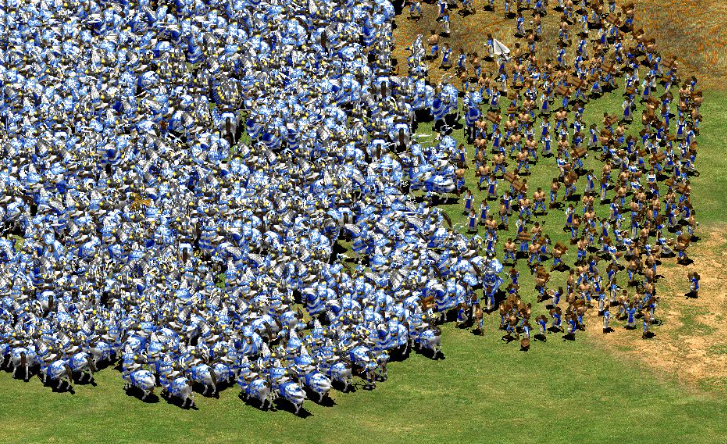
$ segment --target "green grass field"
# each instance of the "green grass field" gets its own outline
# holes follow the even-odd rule
[[[0,443],[64,442],[94,442],[135,443],[148,442],[191,443],[210,442],[293,443],[388,442],[437,443],[514,443],[570,442],[617,443],[719,443],[727,437],[727,424],[723,420],[727,402],[715,394],[686,389],[639,367],[635,363],[602,352],[596,340],[585,339],[563,344],[556,336],[525,354],[503,344],[491,329],[484,338],[447,326],[444,335],[446,359],[433,362],[418,354],[403,362],[390,364],[390,379],[370,392],[363,390],[346,394],[334,393],[336,406],[322,407],[307,401],[305,407],[312,415],[302,419],[286,411],[264,412],[241,402],[235,388],[223,391],[220,399],[197,399],[199,410],[183,410],[164,401],[150,405],[124,394],[119,373],[109,369],[97,375],[98,387],[77,386],[75,396],[43,388],[37,378],[26,384],[21,381],[11,381],[8,374],[0,374]]]
[[[704,289],[698,301],[683,302],[687,272],[669,260],[662,267],[681,279],[660,279],[657,289],[662,299],[657,314],[664,313],[664,325],[655,327],[656,338],[642,343],[639,330],[627,332],[615,321],[616,332],[606,339],[590,331],[578,334],[576,341],[563,341],[560,335],[549,335],[546,343],[534,342],[529,352],[521,352],[515,343],[505,344],[497,327],[500,317],[495,313],[486,318],[485,336],[481,337],[448,324],[443,327],[443,348],[446,359],[433,361],[419,354],[389,365],[389,379],[369,392],[359,387],[355,393],[331,392],[333,406],[322,406],[306,400],[301,418],[285,410],[262,411],[239,400],[236,386],[222,391],[219,399],[196,396],[197,410],[184,410],[161,399],[148,404],[124,393],[120,372],[109,368],[96,375],[97,386],[76,384],[75,394],[53,392],[34,377],[27,384],[0,370],[0,443],[148,443],[356,443],[360,442],[391,443],[723,443],[727,442],[727,367],[722,357],[727,354],[727,341],[718,333],[705,356],[691,354],[688,340],[714,332],[702,317],[706,306],[719,321],[727,315],[726,303]],[[692,199],[700,222],[699,235],[708,240],[710,233],[720,233],[717,251],[703,246],[700,241],[690,253],[697,268],[709,260],[727,268],[725,226],[727,211],[727,92],[705,91],[697,165],[702,175],[692,179]],[[586,106],[585,124],[599,123],[604,111],[621,113],[621,96],[619,90]],[[540,160],[528,178],[530,194],[540,185],[546,190],[556,170],[554,158]],[[563,211],[553,211],[541,220],[553,241],[568,239],[562,230]],[[534,303],[533,280],[520,260],[522,298]],[[684,367],[701,358],[708,370],[702,379],[690,379]],[[465,226],[461,200],[455,204],[441,206],[457,225]],[[677,360],[671,371],[650,363],[649,359]],[[565,274],[554,273],[551,288],[565,283]],[[474,169],[467,171],[467,185],[475,190]],[[591,152],[586,164],[595,168],[600,164]],[[431,125],[422,124],[418,132],[432,134]],[[651,346],[645,358],[633,352]],[[543,312],[543,305],[534,305],[534,316]],[[573,264],[573,247],[565,261]],[[477,193],[476,208],[484,194]],[[460,129],[453,135],[461,139]]]

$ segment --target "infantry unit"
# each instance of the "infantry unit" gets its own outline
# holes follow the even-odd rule
[[[550,317],[536,317],[536,339],[555,329],[573,337],[583,327],[586,308],[596,302],[607,330],[612,306],[631,328],[641,317],[645,336],[654,319],[656,266],[662,258],[677,254],[683,262],[696,225],[690,201],[689,176],[695,172],[700,99],[693,80],[679,86],[675,62],[662,60],[652,42],[632,30],[633,7],[617,14],[615,4],[532,1],[509,5],[527,48],[510,50],[490,36],[487,57],[496,59],[497,70],[485,72],[476,53],[455,58],[436,33],[411,43],[407,75],[400,75],[392,55],[394,6],[386,0],[284,1],[270,0],[84,1],[6,1],[1,20],[0,70],[3,152],[0,257],[0,363],[25,380],[36,374],[47,384],[72,388],[74,382],[91,381],[98,367],[119,363],[127,389],[134,388],[144,400],[156,389],[185,406],[194,406],[194,388],[212,396],[223,385],[238,383],[243,397],[266,407],[282,397],[298,411],[307,396],[321,402],[334,385],[346,391],[359,374],[368,389],[385,378],[388,359],[405,357],[413,346],[436,358],[442,353],[439,324],[449,316],[483,333],[485,313],[499,310],[505,335],[530,347],[532,305],[521,300],[516,262],[526,258],[540,300],[550,302]],[[521,17],[530,7],[535,16],[563,13],[557,62],[541,62],[534,56],[541,29],[526,30]],[[586,101],[616,87],[619,73],[625,76],[623,117],[605,115],[602,128],[584,128],[581,118]],[[566,244],[552,243],[535,217],[561,208],[567,198],[564,219],[578,257],[572,267],[565,264]],[[532,163],[554,157],[557,165],[549,196],[540,188],[530,198],[526,176]],[[454,193],[464,198],[470,236],[454,230],[450,218],[431,204]],[[457,78],[430,84],[428,71],[431,57],[440,57],[443,69],[456,65]],[[435,120],[436,141],[419,144],[413,128],[423,119]],[[640,138],[626,136],[637,101],[645,102]],[[438,5],[443,40],[450,33],[449,1]],[[605,162],[600,178],[582,162],[594,151]],[[549,288],[550,273],[570,271],[565,290]],[[475,155],[451,136],[460,119]],[[491,2],[462,4],[468,13],[490,14]],[[500,244],[498,232],[506,228],[516,218],[517,237]],[[631,296],[616,283],[624,268],[635,291]],[[476,168],[480,189],[465,181],[469,166]],[[676,120],[670,115],[673,88],[679,88]],[[411,15],[422,18],[422,5],[412,1]],[[607,201],[610,214],[599,217],[596,210]],[[666,86],[663,97],[655,95],[659,79]],[[585,181],[581,200],[572,199]]]
[[[463,137],[474,149],[460,146],[454,156],[456,193],[462,194],[468,234],[482,234],[486,251],[493,251],[504,231],[510,232],[510,218],[516,219],[514,235],[501,243],[503,264],[511,267],[499,307],[504,340],[518,339],[526,351],[530,345],[532,305],[521,300],[517,262],[523,259],[533,277],[536,300],[545,304],[548,315],[536,316],[539,333],[535,338],[545,340],[547,332],[564,331],[566,339],[574,339],[577,331],[584,330],[587,309],[597,305],[605,334],[612,331],[611,312],[629,328],[641,327],[643,339],[654,335],[650,328],[655,323],[657,266],[665,258],[676,257],[679,264],[691,263],[687,253],[690,242],[697,240],[695,212],[690,199],[690,177],[698,173],[695,166],[702,97],[694,77],[684,81],[678,77],[676,58],[661,58],[653,39],[646,38],[643,30],[634,28],[634,4],[618,6],[614,1],[560,1],[553,6],[544,1],[504,2],[504,16],[514,18],[516,42],[512,51],[488,33],[485,43],[484,60],[491,61],[495,70],[483,71],[479,53],[461,51],[455,67],[448,63],[441,49],[448,46],[446,26],[438,33],[433,29],[425,47],[419,38],[412,47],[408,60],[409,76],[424,77],[432,65],[444,71],[454,68],[462,104]],[[601,125],[583,123],[586,104],[608,93],[623,95],[623,105],[617,113],[604,113]],[[544,16],[556,15],[559,28],[555,55],[538,53]],[[543,229],[543,214],[561,214],[570,240],[554,241]],[[453,5],[463,14],[492,14],[495,2],[484,2],[484,12],[471,8],[469,2],[436,1],[440,22]],[[555,173],[552,181],[528,185],[532,165],[547,163]],[[686,297],[698,297],[699,274],[689,273],[690,289]],[[553,272],[567,272],[565,289],[550,282]],[[435,125],[442,135],[452,133],[445,114]],[[412,2],[411,19],[419,20],[423,14],[419,2]],[[462,181],[468,167],[475,171],[476,184]],[[572,262],[566,264],[568,245],[577,252]],[[482,282],[488,309],[496,298],[488,298],[488,285]],[[453,85],[438,86],[432,108],[436,110],[438,93]],[[634,124],[634,113],[641,108],[641,125]],[[526,27],[524,14],[533,15]],[[440,102],[446,108],[449,95]]]

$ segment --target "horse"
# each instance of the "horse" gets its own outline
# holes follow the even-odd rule
[[[134,354],[139,354],[142,350],[146,348],[146,343],[147,343],[146,339],[138,335],[133,335],[128,337],[124,343],[123,347],[125,351],[130,350]]]
[[[94,382],[94,374],[97,370],[95,363],[95,359],[92,356],[85,352],[80,352],[75,354],[69,359],[68,364],[72,372],[79,373],[79,383],[85,373],[89,378],[89,382]]]
[[[148,395],[153,394],[154,389],[156,384],[156,380],[153,374],[147,370],[137,370],[122,376],[125,381],[124,390],[128,391],[131,387],[135,387],[139,389],[143,392],[142,401],[146,399]]]
[[[235,374],[229,365],[219,362],[212,365],[212,374],[214,374],[216,381],[216,386],[221,382],[228,384],[235,378]]]
[[[407,354],[409,345],[409,333],[407,327],[400,322],[394,321],[390,321],[388,325],[388,330],[389,336],[385,347],[382,348],[385,350],[399,350],[404,357]]]
[[[270,341],[273,341],[278,333],[280,332],[280,326],[271,316],[266,314],[252,321],[251,326],[259,336],[266,338]]]
[[[187,345],[190,346],[193,342],[199,338],[201,333],[200,328],[198,324],[194,322],[183,326],[181,333],[187,340]]]
[[[262,339],[258,334],[251,331],[247,334],[243,330],[244,340],[241,345],[240,350],[241,354],[245,356],[254,356],[258,355],[264,343]]]
[[[375,387],[375,383],[374,372],[378,367],[372,352],[368,347],[359,345],[351,349],[349,353],[349,357],[353,365],[359,367],[365,378],[367,388],[371,388]]]
[[[306,397],[305,391],[301,388],[299,384],[293,381],[285,381],[278,386],[277,392],[279,396],[291,403],[295,409],[295,414],[297,415]]]
[[[433,351],[432,359],[435,359],[441,352],[441,331],[437,326],[432,328],[428,328],[413,337],[414,344],[419,351],[425,348]]]
[[[409,352],[410,342],[409,329],[405,323],[401,323],[397,325],[397,330],[395,334],[395,338],[398,344],[398,348],[403,356],[406,356]]]
[[[17,348],[12,351],[11,356],[11,361],[13,368],[12,376],[15,378],[19,367],[24,369],[25,373],[24,380],[28,382],[29,376],[29,372],[30,368],[34,365],[35,358],[35,354],[32,350],[24,348]]]
[[[10,353],[11,347],[7,344],[0,343],[0,369],[4,368],[6,364],[6,361],[10,355]]]
[[[44,317],[48,315],[52,310],[54,306],[54,302],[55,292],[48,290],[41,292],[38,298],[40,302],[41,309]]]
[[[270,408],[273,405],[272,394],[269,384],[262,378],[256,378],[249,381],[244,377],[240,377],[238,380],[238,384],[241,388],[241,396],[244,399],[257,399],[260,403],[260,409],[264,409],[267,404]]]
[[[71,368],[65,360],[56,360],[42,370],[44,370],[41,374],[43,378],[43,383],[45,384],[49,378],[53,380],[57,381],[57,388],[59,391],[64,381],[68,384],[69,389],[73,389],[73,377]]]
[[[354,347],[349,351],[349,358],[353,365],[363,367],[371,360],[371,351],[368,347],[361,345]]]
[[[327,364],[323,364],[319,365],[319,370],[330,378],[331,382],[338,382],[344,384],[343,391],[346,392],[353,381],[352,370],[345,362],[341,361],[329,365]]]
[[[97,368],[100,362],[111,362],[111,358],[114,352],[111,346],[107,342],[99,341],[89,347],[89,351],[94,364]]]
[[[318,394],[319,398],[318,403],[322,402],[323,398],[327,395],[331,388],[331,380],[326,376],[324,374],[317,371],[312,371],[312,372],[305,374],[303,378],[302,378],[305,385],[307,387],[312,391]]]
[[[191,369],[190,374],[192,380],[201,384],[205,386],[202,395],[206,395],[209,388],[212,387],[212,394],[217,394],[217,378],[213,369],[209,366],[205,364],[199,364]]]
[[[111,346],[114,355],[119,356],[125,342],[126,331],[118,326],[112,324],[107,327],[107,332],[101,335],[101,339],[105,342]]]
[[[169,381],[165,376],[160,376],[160,383],[163,388],[163,391],[170,397],[175,397],[182,400],[181,407],[186,407],[189,400],[189,407],[195,407],[193,385],[193,381],[183,376],[177,377],[173,381]]]

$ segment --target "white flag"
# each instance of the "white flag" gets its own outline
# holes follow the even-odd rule
[[[496,55],[504,55],[507,59],[510,53],[510,50],[501,42],[499,40],[493,39],[493,53]]]

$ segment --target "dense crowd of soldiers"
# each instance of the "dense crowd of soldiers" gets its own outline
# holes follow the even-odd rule
[[[611,304],[632,324],[640,312],[646,329],[654,319],[656,263],[672,253],[684,261],[695,224],[688,177],[695,172],[700,99],[693,79],[679,89],[678,118],[671,120],[672,85],[679,87],[675,62],[662,60],[650,41],[634,34],[633,46],[625,47],[633,10],[616,19],[613,5],[564,3],[557,61],[540,64],[534,56],[539,27],[526,32],[518,14],[518,31],[527,38],[527,48],[504,53],[498,41],[487,39],[499,69],[486,73],[476,54],[460,56],[456,63],[462,92],[452,82],[429,83],[427,59],[441,56],[443,68],[453,62],[450,46],[420,37],[409,47],[408,74],[399,76],[392,58],[394,6],[386,0],[282,2],[269,0],[111,2],[35,0],[9,3],[3,13],[0,71],[3,156],[0,255],[0,357],[24,380],[35,373],[57,386],[92,377],[99,365],[120,362],[124,380],[147,396],[157,388],[186,405],[194,405],[194,382],[215,394],[221,384],[238,382],[243,396],[269,406],[277,396],[299,409],[309,392],[323,400],[334,382],[346,389],[357,372],[372,389],[392,355],[406,356],[411,346],[441,354],[439,322],[449,313],[483,331],[484,311],[500,309],[502,328],[529,341],[531,305],[520,300],[517,269],[505,274],[498,252],[499,232],[517,210],[517,238],[505,242],[503,264],[527,258],[541,300],[552,300],[551,328],[561,330],[562,296],[569,335],[582,328],[585,309],[596,298],[607,329]],[[572,203],[564,213],[578,256],[565,290],[548,288],[546,261],[553,257],[552,271],[564,269],[565,244],[552,244],[534,217],[554,209],[561,196],[572,197],[584,177],[587,183],[579,211]],[[614,87],[619,73],[626,77],[623,119],[605,114],[602,129],[582,127],[584,102]],[[457,233],[448,216],[430,204],[440,196],[464,193],[472,233],[483,223],[485,236]],[[555,156],[559,173],[552,183],[548,208],[542,188],[530,198],[525,174],[538,157]],[[487,195],[477,215],[464,175],[472,161]],[[412,128],[424,117],[435,120],[436,142],[419,144]],[[637,100],[645,102],[641,139],[625,136]],[[625,259],[630,282],[643,277],[631,299],[614,281]],[[477,147],[474,160],[451,135],[463,112],[467,141]],[[604,163],[598,192],[596,173],[583,167],[589,150],[599,151]],[[571,27],[586,16],[580,42],[570,50]],[[609,217],[597,217],[595,207],[611,194]],[[449,3],[441,1],[440,20],[449,34]],[[534,14],[546,14],[543,1],[507,7],[534,7]],[[499,214],[489,214],[489,199],[500,203]],[[665,95],[656,98],[657,78],[665,84]],[[610,263],[604,271],[592,249]],[[510,185],[503,195],[496,188],[503,179]],[[535,318],[544,333],[547,317]],[[649,71],[641,84],[639,66]]]
[[[468,54],[462,50],[454,70],[464,90],[464,138],[474,146],[474,157],[465,161],[476,170],[478,194],[484,197],[478,211],[472,189],[464,189],[464,214],[468,216],[468,232],[477,233],[484,224],[487,245],[498,243],[498,230],[508,230],[509,218],[516,212],[517,236],[503,242],[504,263],[511,266],[522,257],[535,277],[535,289],[541,301],[549,301],[550,331],[563,331],[562,314],[566,314],[568,338],[584,327],[583,314],[596,300],[605,332],[612,331],[610,307],[618,307],[617,317],[629,328],[636,328],[635,318],[642,319],[643,337],[648,338],[655,319],[657,267],[662,258],[676,256],[679,263],[689,263],[688,246],[696,237],[696,215],[690,200],[690,176],[698,174],[695,165],[702,96],[696,88],[696,78],[679,79],[675,58],[662,59],[654,42],[633,26],[634,6],[596,1],[561,1],[549,12],[547,2],[517,2],[517,9],[505,2],[504,13],[515,18],[515,38],[522,41],[511,51],[487,34],[485,59],[494,62],[496,70],[486,72],[476,51]],[[530,344],[530,306],[521,302],[516,278],[507,285],[507,299],[500,304],[501,327],[507,331],[506,339],[523,334],[521,344]],[[570,244],[578,250],[572,267],[562,260],[569,247],[545,234],[537,217],[566,205],[564,230],[570,233]],[[623,103],[620,113],[604,113],[601,124],[584,125],[583,112],[588,102],[623,87]],[[423,72],[433,59],[444,70],[451,68],[440,48],[440,35],[433,31],[426,48],[408,59],[410,76]],[[542,16],[560,13],[557,51],[554,61],[536,52],[542,33]],[[550,185],[549,195],[539,186],[530,196],[527,181],[531,165],[554,156],[557,174]],[[570,270],[565,291],[548,288],[551,272]],[[601,174],[583,165],[589,154],[601,161]],[[439,17],[447,16],[451,2],[437,1]],[[644,106],[639,129],[633,124],[638,102]],[[693,296],[698,290],[699,274],[689,274]],[[420,19],[420,2],[411,2],[411,17]],[[532,12],[529,30],[525,28],[523,13]],[[542,334],[546,332],[546,316],[538,316]],[[482,13],[457,4],[463,13]],[[494,11],[494,3],[484,3],[485,10]],[[505,190],[498,192],[499,182],[506,182]],[[543,262],[553,259],[549,272]],[[622,285],[635,288],[631,295]],[[519,276],[513,267],[510,277]],[[561,296],[567,308],[560,308]]]

